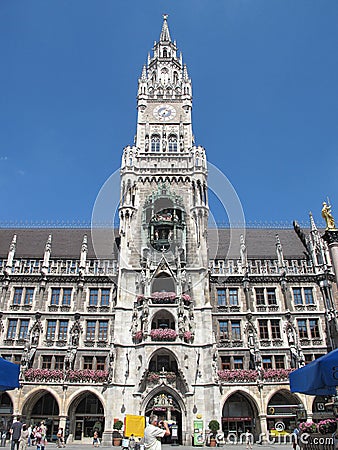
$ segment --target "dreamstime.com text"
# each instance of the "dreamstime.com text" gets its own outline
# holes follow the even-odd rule
[[[239,436],[235,433],[229,433],[226,437],[222,434],[216,435],[216,440],[218,444],[230,444],[234,445],[238,444],[245,445],[248,440],[252,443],[260,444],[264,443],[273,444],[290,444],[291,446],[294,441],[295,437],[291,434],[280,435],[276,436],[272,436],[269,434],[264,433],[260,433],[257,440],[252,434],[243,433]],[[303,433],[296,437],[298,446],[299,445],[311,443],[315,445],[332,445],[334,442],[334,438],[325,436],[312,436],[308,433]]]

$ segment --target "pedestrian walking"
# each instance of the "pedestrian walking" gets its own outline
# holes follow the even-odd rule
[[[93,447],[99,447],[100,443],[100,441],[99,436],[97,431],[94,431],[93,438]]]
[[[248,429],[247,429],[245,434],[245,438],[246,450],[252,450],[252,435]]]
[[[21,436],[22,424],[19,418],[18,417],[16,421],[13,421],[10,431],[11,437],[11,450],[18,450],[19,448],[19,440]]]
[[[63,432],[63,428],[60,427],[58,430],[57,435],[57,446],[58,448],[62,448],[65,447],[64,437]]]
[[[32,427],[30,424],[27,429],[28,431],[28,444],[27,442],[28,447],[30,447],[32,443]]]
[[[22,426],[21,433],[19,441],[19,450],[26,450],[28,444],[29,432],[26,424],[23,424]]]

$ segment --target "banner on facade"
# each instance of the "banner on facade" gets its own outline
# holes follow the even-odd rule
[[[125,418],[125,431],[124,433],[126,437],[130,437],[132,434],[136,437],[143,437],[144,435],[145,424],[145,420],[144,416],[134,415],[126,415]]]

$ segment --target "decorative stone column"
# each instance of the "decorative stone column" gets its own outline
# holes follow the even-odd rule
[[[338,283],[338,230],[335,230],[327,229],[322,237],[327,243],[330,251],[331,259],[333,264],[335,275],[337,285]]]
[[[260,424],[260,444],[266,444],[268,440],[268,433],[267,422],[267,418],[266,414],[260,414],[258,417]]]

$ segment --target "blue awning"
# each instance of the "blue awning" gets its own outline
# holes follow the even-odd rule
[[[290,388],[291,392],[296,392],[311,395],[336,395],[336,387],[338,384],[338,348],[329,353],[313,361],[307,365],[290,373],[289,377],[290,383]]]
[[[10,362],[0,357],[0,391],[12,390],[20,387],[19,379],[20,367],[19,365]]]

